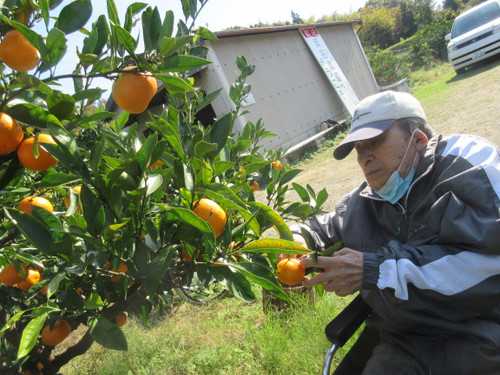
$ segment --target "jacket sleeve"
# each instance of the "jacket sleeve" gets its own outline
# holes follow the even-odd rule
[[[353,195],[356,195],[366,185],[364,184],[359,188],[354,190],[348,194],[336,204],[336,210],[321,216],[313,217],[305,224],[296,224],[291,226],[291,230],[294,235],[305,237],[304,234],[309,235],[312,240],[316,250],[322,251],[329,247],[334,245],[338,242],[343,240],[342,235],[341,223],[342,219],[342,213]]]

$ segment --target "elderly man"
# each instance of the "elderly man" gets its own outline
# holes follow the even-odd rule
[[[330,257],[320,256],[316,265],[326,271],[303,281],[306,286],[324,284],[325,289],[343,297],[358,291],[373,310],[366,328],[348,355],[337,369],[336,374],[390,375],[417,374],[483,375],[500,373],[500,160],[498,148],[482,138],[468,135],[433,136],[422,107],[414,97],[406,93],[388,91],[369,96],[360,102],[354,112],[350,133],[334,151],[335,159],[343,159],[354,149],[367,182],[345,196],[336,206],[335,212],[311,220],[307,225],[293,227],[296,242],[304,242],[304,238],[311,237],[315,247],[322,250],[341,240],[344,247]],[[304,266],[313,267],[312,259],[304,259]]]

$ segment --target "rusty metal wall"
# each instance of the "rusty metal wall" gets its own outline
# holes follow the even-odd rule
[[[323,122],[330,119],[341,121],[347,117],[348,113],[314,57],[300,35],[299,30],[295,30],[226,37],[205,44],[210,48],[208,59],[214,62],[197,76],[197,85],[210,92],[222,87],[223,91],[218,99],[213,102],[213,107],[217,115],[225,113],[233,107],[228,95],[230,86],[237,76],[236,57],[245,56],[249,64],[256,65],[255,73],[248,78],[248,83],[252,85],[252,93],[255,103],[245,107],[250,113],[239,119],[235,131],[241,129],[247,121],[257,122],[259,118],[263,120],[265,127],[278,136],[264,139],[261,144],[268,149],[275,149],[280,147],[284,150],[316,134],[319,130],[318,126]],[[351,23],[317,28],[356,93],[360,99],[378,90],[374,79]]]

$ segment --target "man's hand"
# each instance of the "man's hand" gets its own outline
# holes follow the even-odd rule
[[[331,257],[319,256],[316,267],[325,269],[325,271],[309,279],[304,279],[303,285],[309,287],[320,284],[324,284],[325,291],[334,292],[340,296],[346,296],[355,293],[361,289],[363,281],[363,253],[349,248],[344,248],[334,253]],[[308,258],[300,261],[305,268],[314,267],[312,258]]]

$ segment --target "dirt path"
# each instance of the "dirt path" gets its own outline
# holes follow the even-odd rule
[[[425,111],[429,122],[437,133],[448,135],[455,133],[464,133],[480,135],[488,139],[497,145],[500,145],[500,60],[485,66],[475,69],[460,76],[456,76],[444,83],[445,87],[439,89],[437,94],[422,102]],[[326,149],[312,160],[304,163],[297,167],[303,170],[294,181],[304,186],[309,183],[317,193],[325,187],[330,197],[324,206],[324,210],[333,210],[335,203],[346,193],[359,185],[364,178],[356,161],[355,153],[351,153],[344,161],[336,161],[332,156],[332,149]],[[290,200],[298,200],[298,197],[291,195]]]

